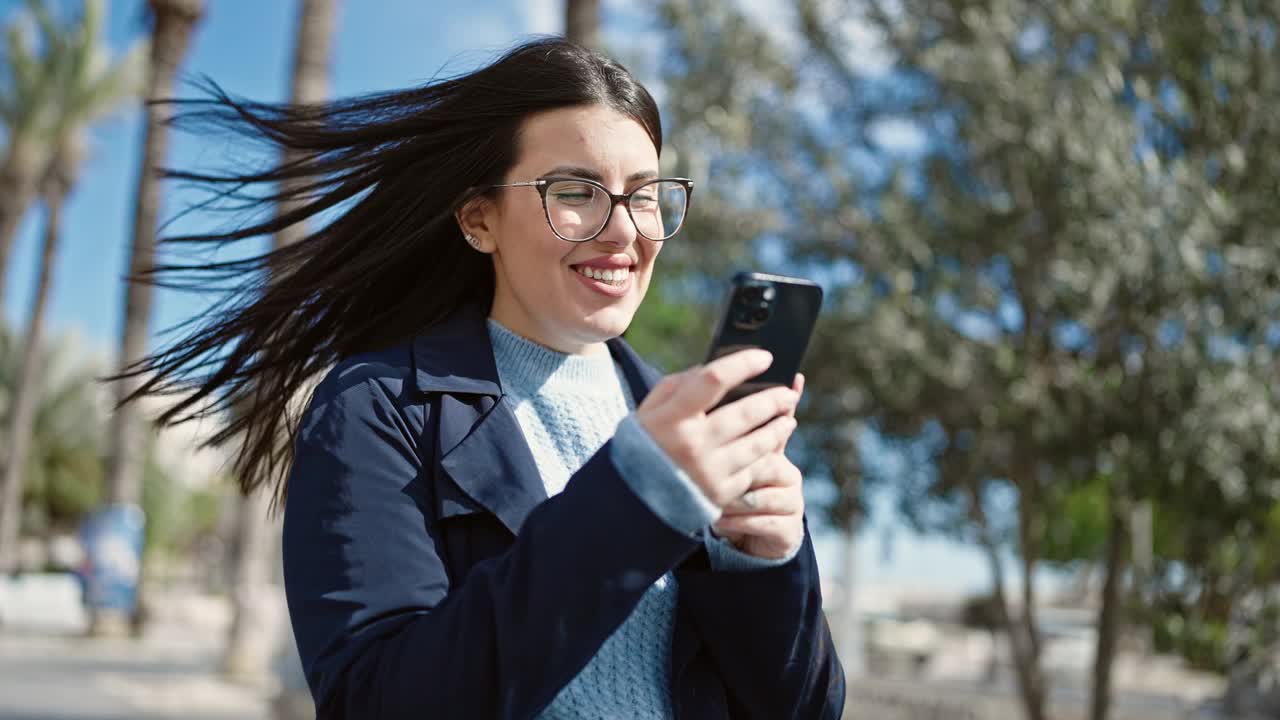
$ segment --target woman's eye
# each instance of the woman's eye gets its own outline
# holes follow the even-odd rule
[[[592,201],[595,193],[590,189],[585,188],[581,189],[571,189],[557,190],[552,193],[553,198],[558,202],[569,205],[579,205],[586,204]]]
[[[657,196],[648,192],[638,193],[632,196],[631,203],[633,207],[647,208],[657,203]]]

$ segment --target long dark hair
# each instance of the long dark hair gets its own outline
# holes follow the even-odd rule
[[[401,342],[437,323],[465,302],[490,307],[495,284],[492,261],[465,244],[453,214],[477,186],[500,182],[517,159],[522,121],[534,112],[601,103],[637,120],[661,151],[661,121],[653,98],[623,66],[600,54],[558,37],[522,43],[480,70],[413,88],[302,106],[260,103],[233,98],[210,80],[203,84],[208,98],[170,101],[178,108],[173,124],[199,133],[221,132],[264,145],[283,159],[262,172],[215,174],[170,169],[164,176],[201,185],[217,198],[238,200],[237,210],[274,217],[223,233],[167,237],[161,243],[202,250],[269,235],[328,211],[338,216],[295,243],[244,259],[222,262],[160,264],[134,281],[221,295],[212,312],[176,328],[187,331],[171,344],[127,368],[118,378],[137,377],[142,384],[124,402],[146,395],[178,395],[178,401],[158,417],[159,424],[173,424],[229,410],[228,420],[206,445],[242,441],[233,466],[243,493],[267,485],[277,505],[284,497],[303,396],[311,381],[341,359]]]

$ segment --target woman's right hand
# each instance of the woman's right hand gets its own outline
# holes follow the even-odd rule
[[[721,508],[745,493],[752,486],[753,468],[766,473],[773,467],[769,456],[786,443],[797,424],[791,414],[800,394],[788,387],[776,387],[751,394],[711,411],[726,393],[743,382],[762,373],[772,362],[771,353],[760,349],[749,349],[736,352],[662,379],[647,396],[636,411],[639,422],[678,467],[685,472],[712,503]]]

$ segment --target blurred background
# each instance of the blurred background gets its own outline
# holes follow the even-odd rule
[[[229,139],[189,136],[163,125],[169,111],[145,98],[193,97],[201,74],[253,101],[309,101],[408,86],[475,68],[529,34],[565,34],[620,58],[653,90],[665,113],[664,171],[696,179],[692,217],[664,251],[657,278],[627,339],[668,371],[702,360],[715,308],[734,269],[754,269],[813,277],[826,288],[826,305],[804,367],[810,380],[791,454],[805,470],[808,513],[822,567],[826,612],[849,675],[849,718],[1280,718],[1280,698],[1280,10],[1276,0],[657,0],[497,0],[460,4],[394,0],[0,0],[0,718],[313,718],[289,632],[279,572],[278,526],[263,497],[239,498],[227,460],[236,448],[201,445],[219,427],[214,417],[162,429],[151,422],[166,400],[112,408],[129,384],[100,382],[209,312],[218,297],[125,283],[129,273],[182,255],[155,237],[225,227],[229,217],[190,207],[202,199],[177,183],[160,183],[142,167],[223,168],[245,150]],[[218,257],[269,249],[281,236]]]

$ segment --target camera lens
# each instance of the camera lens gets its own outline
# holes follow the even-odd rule
[[[759,300],[762,294],[762,288],[753,286],[746,288],[743,292],[743,297],[746,302],[753,303]]]
[[[751,315],[751,319],[756,322],[764,322],[768,318],[769,314],[768,310],[764,308],[756,308]]]

